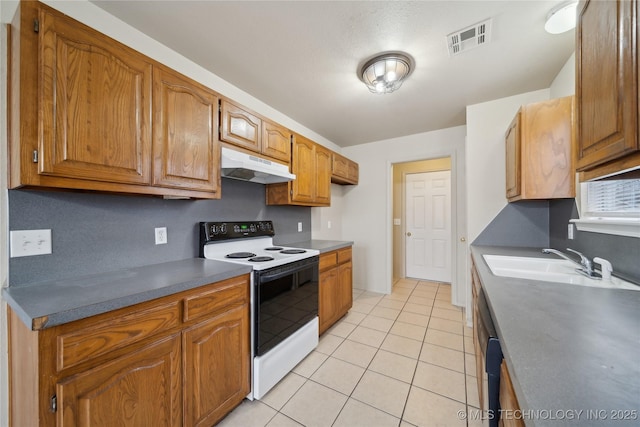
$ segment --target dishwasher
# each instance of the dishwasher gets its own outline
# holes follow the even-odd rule
[[[499,340],[491,316],[483,289],[481,287],[478,292],[478,298],[477,302],[478,312],[478,337],[485,361],[485,370],[487,374],[488,391],[487,395],[488,407],[488,418],[490,427],[497,427],[500,419],[499,389],[500,385],[500,368],[503,357]]]

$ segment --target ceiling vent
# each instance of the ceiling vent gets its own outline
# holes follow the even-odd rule
[[[486,44],[490,41],[491,31],[491,17],[489,19],[460,30],[454,32],[446,36],[449,54],[449,56],[457,55],[463,52],[477,47]]]

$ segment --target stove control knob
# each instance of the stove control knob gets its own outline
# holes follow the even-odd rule
[[[239,225],[234,225],[233,230],[235,233],[239,233],[240,232],[240,228]]]
[[[215,225],[211,225],[210,230],[210,234],[214,235],[218,234],[218,227]]]
[[[219,233],[224,234],[226,234],[227,230],[226,227],[226,223],[222,223],[219,227]]]
[[[250,227],[250,232],[254,233],[256,232],[256,228],[255,224],[251,224]]]

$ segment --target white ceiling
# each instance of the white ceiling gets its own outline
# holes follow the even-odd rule
[[[108,12],[340,146],[347,146],[434,130],[465,124],[465,106],[548,87],[574,50],[574,31],[558,35],[547,34],[543,29],[545,17],[558,1],[299,1],[91,1]],[[416,69],[399,91],[384,95],[371,94],[355,74],[360,63],[377,53],[393,50],[405,51],[415,59]],[[453,57],[448,56],[446,35],[492,17],[492,38],[490,43]]]

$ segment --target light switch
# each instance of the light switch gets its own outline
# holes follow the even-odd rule
[[[393,221],[393,225],[397,226],[401,225],[401,219],[399,218],[394,218]]]

